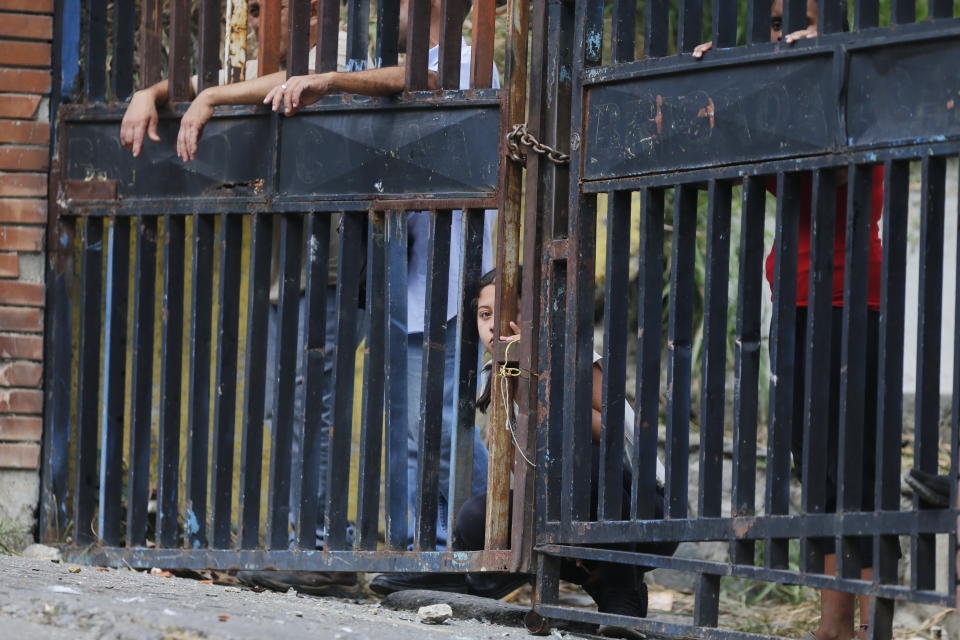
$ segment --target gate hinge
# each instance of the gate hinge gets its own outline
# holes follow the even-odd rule
[[[551,161],[557,164],[565,164],[569,162],[570,156],[540,142],[528,131],[526,123],[513,125],[506,137],[508,158],[523,164],[526,160],[526,156],[520,149],[521,145],[528,147],[538,154],[545,155]]]

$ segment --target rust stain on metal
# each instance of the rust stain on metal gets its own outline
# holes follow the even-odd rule
[[[737,538],[742,538],[747,535],[756,523],[756,518],[735,518],[732,523],[733,531]]]
[[[247,0],[227,0],[226,13],[226,32],[224,57],[227,74],[228,82],[239,82],[245,80],[247,28],[248,15]]]
[[[662,133],[663,119],[662,109],[663,103],[663,99],[662,95],[657,95],[656,100],[656,111],[655,120],[658,134]]]
[[[715,106],[712,98],[708,97],[706,106],[698,111],[697,118],[708,118],[709,120],[710,128],[713,129],[715,125]]]
[[[116,180],[108,179],[85,179],[77,180],[64,180],[64,197],[68,201],[113,200],[117,199],[117,184]]]

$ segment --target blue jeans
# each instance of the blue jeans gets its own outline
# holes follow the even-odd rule
[[[455,422],[454,395],[457,378],[455,369],[456,343],[456,317],[448,321],[448,329],[446,333],[443,384],[442,432],[439,471],[439,485],[437,527],[437,547],[443,547],[449,538],[447,530],[447,517],[449,505],[449,482],[451,451],[451,433]],[[422,365],[423,359],[423,333],[410,333],[408,337],[408,358],[407,363],[408,393],[406,410],[408,422],[408,502],[411,512],[416,508],[420,402],[423,377]],[[472,474],[472,495],[486,492],[488,452],[480,437],[479,430],[473,426],[474,450]],[[409,536],[412,542],[415,521],[412,517],[408,523]]]
[[[294,427],[292,451],[290,506],[291,542],[294,538],[296,519],[300,504],[301,450],[305,412],[305,393],[302,367],[303,363],[304,335],[307,298],[302,294],[299,299],[299,312],[296,367],[296,388],[294,398]],[[337,321],[336,286],[327,285],[326,320],[324,346],[324,361],[322,381],[322,409],[320,418],[321,424],[328,432],[332,421],[333,399],[333,367],[337,348],[336,341]],[[325,537],[322,520],[326,491],[326,469],[329,443],[328,439],[322,439],[318,491],[321,518],[317,530],[317,548],[322,548]],[[267,347],[267,364],[269,372],[276,369],[276,335],[279,325],[279,310],[277,305],[270,305]],[[355,323],[356,331],[346,346],[352,351],[356,349],[365,332],[365,314],[363,309],[358,309]],[[272,433],[272,416],[274,399],[273,376],[268,376],[265,407],[266,417]]]

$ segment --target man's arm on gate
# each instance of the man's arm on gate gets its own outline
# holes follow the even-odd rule
[[[272,88],[283,81],[287,72],[280,71],[272,74],[241,82],[210,87],[198,94],[182,117],[177,142],[177,154],[185,163],[195,158],[200,136],[205,125],[212,115],[214,107],[224,105],[255,105],[260,103]]]
[[[321,96],[333,93],[349,93],[377,97],[386,97],[402,92],[405,86],[406,69],[402,66],[380,68],[349,72],[331,72],[291,77],[276,84],[263,100],[264,104],[272,104],[273,111],[279,111],[282,105],[286,116],[292,115],[300,109],[317,101]],[[437,89],[439,84],[436,72],[428,71],[428,85],[431,90]]]

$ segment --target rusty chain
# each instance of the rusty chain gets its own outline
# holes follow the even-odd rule
[[[528,130],[526,123],[515,124],[506,136],[507,154],[510,159],[523,164],[526,160],[526,155],[521,151],[520,146],[526,146],[538,154],[545,155],[551,161],[557,164],[565,164],[569,162],[570,156],[538,141]]]

